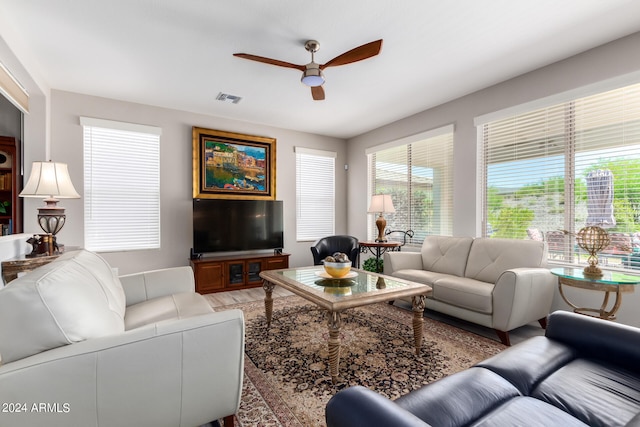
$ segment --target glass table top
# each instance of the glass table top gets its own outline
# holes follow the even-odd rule
[[[323,267],[319,267],[312,269],[290,269],[277,271],[276,274],[297,282],[315,290],[335,295],[355,295],[368,293],[383,289],[396,289],[405,288],[411,286],[405,282],[397,280],[387,276],[382,277],[363,271],[352,269],[346,278],[339,279],[327,278]]]
[[[640,284],[640,276],[631,275],[616,271],[609,271],[603,270],[603,276],[597,278],[586,276],[584,274],[583,268],[560,267],[562,268],[556,268],[550,269],[551,273],[559,277],[576,280],[585,281],[597,282],[597,283],[617,285],[631,285]]]

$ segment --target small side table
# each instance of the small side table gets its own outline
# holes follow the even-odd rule
[[[388,251],[400,250],[402,244],[398,242],[384,242],[366,241],[364,242],[359,242],[360,252],[364,253],[368,250],[371,254],[375,256],[376,260],[377,270],[379,270],[379,261],[384,253]],[[375,271],[378,273],[382,273],[382,271]]]
[[[2,271],[2,278],[5,284],[7,284],[18,277],[19,273],[27,272],[51,262],[60,256],[60,254],[54,254],[56,255],[45,256],[29,257],[23,256],[12,259],[1,261]]]
[[[559,291],[560,295],[567,304],[572,307],[574,312],[600,318],[607,320],[615,320],[617,311],[622,304],[622,293],[634,292],[635,286],[640,284],[640,276],[635,276],[613,271],[603,271],[603,276],[599,278],[594,278],[585,276],[582,268],[553,268],[550,272],[558,277]],[[591,308],[579,307],[568,300],[563,290],[563,286],[567,286],[604,292],[603,302],[600,308]],[[611,309],[607,309],[610,293],[615,293],[615,300]]]

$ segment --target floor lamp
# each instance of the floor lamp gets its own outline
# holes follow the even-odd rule
[[[28,197],[43,198],[45,202],[45,206],[38,208],[38,223],[44,232],[52,235],[52,243],[54,247],[58,247],[55,236],[63,227],[66,220],[65,210],[63,206],[58,206],[58,199],[63,198],[80,198],[71,181],[68,171],[67,165],[63,163],[50,162],[33,162],[30,176],[28,181],[23,190],[19,195],[21,197]]]
[[[392,200],[390,195],[373,195],[371,201],[370,205],[367,213],[378,213],[379,215],[376,221],[376,225],[378,229],[378,237],[374,240],[377,242],[386,242],[387,240],[384,234],[386,226],[386,221],[384,217],[383,218],[383,213],[394,213],[395,209],[393,205]]]

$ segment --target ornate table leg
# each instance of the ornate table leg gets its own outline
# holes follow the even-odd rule
[[[264,304],[265,306],[265,313],[267,321],[267,328],[269,328],[272,319],[273,305],[272,292],[275,286],[274,284],[268,281],[263,279],[263,288],[265,292]]]
[[[620,288],[616,292],[616,298],[613,307],[607,312],[606,307],[608,300],[609,292],[607,292],[602,305],[600,309],[600,317],[607,320],[616,320],[616,314],[621,304],[622,300],[622,294]]]
[[[611,312],[607,312],[607,307],[609,299],[610,292],[605,290],[605,294],[603,298],[603,301],[600,308],[598,312],[600,317],[601,318],[605,319],[609,319],[610,317],[614,317]],[[615,309],[612,309],[613,312],[617,311],[617,309],[613,308]],[[616,302],[618,302],[618,298],[616,298]]]
[[[558,286],[559,292],[563,300],[572,308],[574,312],[579,312],[577,311],[581,309],[570,301],[568,299],[565,295],[563,289],[563,280],[559,278],[558,282]]]
[[[419,355],[421,347],[423,336],[423,329],[424,325],[423,312],[424,312],[426,296],[424,295],[412,296],[413,324],[414,339],[416,350],[416,355]]]
[[[598,290],[604,292],[603,301],[599,309],[594,308],[580,307],[571,302],[566,296],[563,289],[563,283],[571,287],[571,282],[565,283],[566,279],[561,279],[558,281],[559,285],[559,293],[563,299],[573,310],[576,313],[597,317],[607,320],[616,320],[616,314],[622,303],[622,292],[628,290],[621,285],[615,287],[615,291],[611,291],[603,288],[604,287],[596,288],[594,285],[594,290]],[[611,310],[607,309],[611,292],[615,292],[615,300]]]
[[[341,324],[341,319],[340,312],[328,312],[328,321],[329,337],[328,341],[329,359],[329,370],[332,381],[333,384],[337,383],[338,375],[338,368],[340,356],[340,336],[339,336]]]

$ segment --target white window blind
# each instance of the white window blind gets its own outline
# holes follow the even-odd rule
[[[296,232],[298,241],[312,241],[327,236],[335,234],[335,163],[336,153],[327,151],[307,149],[296,146]]]
[[[381,194],[391,194],[396,213],[384,214],[387,224],[387,229],[391,231],[404,231],[411,230],[415,233],[413,239],[408,240],[409,244],[420,245],[426,236],[430,234],[451,235],[453,220],[453,126],[443,128],[414,137],[411,142],[404,144],[385,144],[381,149],[368,151],[369,161],[370,195]],[[375,224],[375,215],[369,215],[368,230],[368,239],[373,240],[378,233]],[[402,241],[404,236],[400,233],[389,234],[389,239]]]
[[[160,163],[159,148],[161,129],[152,127],[82,117],[81,122],[84,129],[84,167],[85,247],[90,250],[106,252],[160,248]]]
[[[602,261],[614,267],[633,267],[634,248],[640,249],[638,238],[640,229],[640,83],[622,88],[580,98],[483,124],[479,129],[482,140],[484,233],[493,237],[546,239],[549,243],[550,259],[584,265],[586,258],[584,253],[575,245],[575,233],[587,225],[598,225],[608,230],[614,246],[603,251]],[[591,176],[597,173],[611,175],[613,193],[608,202],[596,199],[605,197],[604,193],[591,184]],[[609,209],[594,211],[608,205]]]

